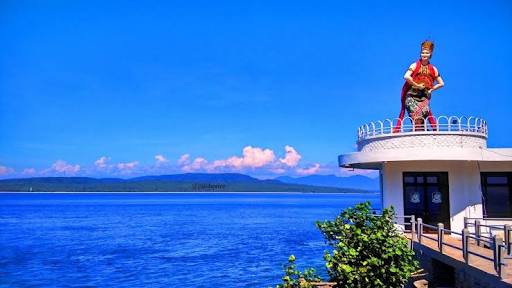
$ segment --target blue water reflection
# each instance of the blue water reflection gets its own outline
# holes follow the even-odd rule
[[[266,287],[279,282],[282,275],[282,267],[290,254],[296,254],[299,267],[314,266],[325,276],[322,257],[325,246],[322,238],[314,224],[316,220],[332,219],[344,208],[366,200],[371,201],[374,207],[380,207],[380,195],[374,194],[247,193],[183,194],[156,193],[54,194],[0,193],[0,287],[140,287],[144,286],[161,287]]]

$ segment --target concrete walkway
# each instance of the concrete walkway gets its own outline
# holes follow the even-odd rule
[[[469,249],[468,251],[482,255],[490,259],[487,259],[468,253],[468,263],[466,264],[463,257],[462,248],[462,240],[446,234],[443,237],[443,244],[442,253],[438,251],[437,234],[429,234],[423,233],[421,245],[418,241],[415,234],[413,238],[409,232],[406,236],[409,240],[413,239],[413,246],[414,250],[420,249],[423,253],[427,248],[430,255],[435,258],[452,266],[456,266],[460,267],[465,266],[469,266],[475,268],[483,273],[488,274],[486,277],[494,278],[502,284],[506,283],[512,285],[512,260],[510,256],[503,254],[502,276],[500,280],[494,268],[493,257],[493,250],[484,247],[478,246],[473,239],[469,239]],[[436,240],[428,239],[427,237],[432,238]]]

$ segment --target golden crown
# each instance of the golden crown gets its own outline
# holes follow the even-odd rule
[[[434,44],[433,42],[429,40],[426,40],[422,42],[421,46],[421,50],[429,50],[431,54],[432,53],[433,53],[434,48]]]

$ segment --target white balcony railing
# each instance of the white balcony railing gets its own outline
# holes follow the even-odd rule
[[[358,128],[358,141],[362,141],[368,139],[385,136],[416,133],[419,134],[454,134],[474,134],[482,136],[486,138],[488,134],[487,123],[484,119],[472,116],[440,116],[436,117],[419,118],[424,124],[421,125],[415,124],[414,118],[406,117],[402,120],[402,125],[398,126],[400,120],[398,118],[392,119],[386,119],[382,121],[374,121],[367,124],[363,125]],[[436,124],[431,126],[432,119]]]

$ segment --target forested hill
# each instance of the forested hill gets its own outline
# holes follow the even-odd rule
[[[7,192],[119,192],[307,192],[330,193],[364,193],[369,191],[358,189],[307,185],[286,183],[276,180],[260,180],[246,175],[233,173],[217,174],[189,173],[184,174],[153,176],[147,176],[127,179],[115,178],[64,177],[44,177],[9,179],[0,180],[0,191]]]
[[[294,178],[287,176],[281,176],[274,179],[285,183],[296,184],[319,186],[323,186],[345,188],[350,188],[367,190],[372,191],[380,191],[380,185],[379,178],[371,178],[364,176],[360,175],[356,175],[348,177],[341,177],[333,175],[311,175],[303,177]]]

